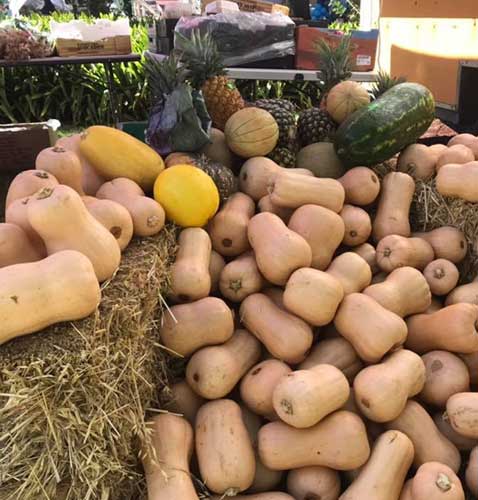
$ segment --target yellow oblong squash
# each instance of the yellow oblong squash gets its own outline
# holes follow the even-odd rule
[[[119,177],[126,177],[136,182],[147,191],[151,191],[156,178],[164,169],[164,163],[161,157],[152,148],[126,133],[114,128],[103,126],[91,126],[82,135],[80,146],[81,153],[101,176],[109,180]]]

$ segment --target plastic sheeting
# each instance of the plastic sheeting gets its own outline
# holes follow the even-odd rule
[[[45,5],[44,0],[10,0],[9,4],[9,8],[11,13],[15,17],[19,15],[20,11],[23,7],[28,8],[34,10],[41,10]],[[65,0],[50,0],[52,4],[57,10],[62,11],[68,11],[73,10],[71,6],[67,4]]]

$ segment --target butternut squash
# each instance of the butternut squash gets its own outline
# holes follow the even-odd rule
[[[465,476],[467,485],[473,496],[478,497],[478,446],[476,446],[471,452],[466,470],[466,474]]]
[[[253,494],[245,495],[235,495],[234,498],[236,500],[296,500],[287,494],[282,492],[264,492],[262,493]],[[213,496],[210,500],[224,500],[224,496]]]
[[[247,233],[248,224],[255,212],[255,205],[253,199],[243,193],[234,193],[226,202],[221,209],[213,218],[209,223],[208,229],[214,249],[222,255],[230,257],[237,256],[241,254],[250,248]]]
[[[104,183],[96,193],[96,197],[102,199],[109,199],[118,203],[125,207],[131,215],[133,221],[134,233],[137,236],[151,236],[158,233],[163,228],[165,220],[165,213],[161,205],[151,198],[144,196],[144,192],[136,183],[129,179],[123,178],[117,178],[109,182]]]
[[[464,361],[468,369],[470,376],[470,381],[472,385],[478,385],[478,351],[467,354],[459,354],[460,358]]]
[[[152,450],[143,452],[143,462],[148,492],[148,500],[199,500],[189,472],[189,463],[193,449],[193,431],[191,426],[184,418],[170,414],[162,414],[154,417],[150,423],[152,430]]]
[[[25,170],[17,175],[10,184],[7,193],[5,205],[6,209],[16,200],[28,197],[34,194],[44,188],[53,188],[59,184],[56,178],[48,172],[37,170]]]
[[[440,168],[436,177],[436,189],[443,196],[462,199],[466,201],[474,203],[478,202],[478,190],[477,186],[478,180],[478,161],[474,161],[462,165],[452,164],[447,164]]]
[[[16,199],[9,205],[5,212],[5,222],[20,227],[25,233],[28,239],[38,255],[42,258],[46,257],[47,253],[44,241],[41,238],[38,234],[32,227],[28,219],[28,213],[27,206],[30,201],[30,197]],[[27,244],[25,248],[26,249],[30,248]],[[37,260],[39,259],[33,259],[30,261]]]
[[[259,212],[269,212],[274,214],[278,216],[287,224],[294,211],[293,209],[278,206],[272,203],[269,194],[260,199],[257,205]]]
[[[470,353],[478,351],[478,334],[476,330],[476,326],[478,319],[478,307],[470,304],[461,303],[448,306],[432,314],[419,314],[411,316],[407,319],[408,331],[408,337],[405,345],[410,349],[418,353],[425,353],[434,350],[443,350],[460,353]]]
[[[81,134],[76,134],[69,136],[60,138],[55,144],[75,153],[80,160],[82,168],[82,188],[86,195],[94,196],[105,180],[94,168],[80,151]]]
[[[269,185],[274,176],[281,171],[281,167],[272,160],[265,157],[253,157],[244,162],[239,174],[239,190],[252,198],[256,202],[265,196],[269,194]]]
[[[267,359],[251,368],[243,378],[240,385],[240,392],[241,398],[248,408],[256,414],[272,419],[276,417],[273,405],[273,391],[280,379],[285,375],[291,373],[291,368],[283,362],[276,359]]]
[[[412,144],[400,153],[397,164],[398,171],[406,173],[412,176],[414,179],[427,180],[435,174],[435,168],[437,161],[436,155],[424,144]]]
[[[288,473],[287,480],[287,491],[297,500],[337,500],[340,494],[341,488],[340,478],[338,472],[326,467],[314,466],[292,470]]]
[[[242,302],[240,309],[240,318],[245,327],[259,339],[273,356],[288,363],[295,364],[301,362],[312,345],[313,335],[311,327],[303,320],[277,307],[271,299],[263,294],[257,293],[249,296]]]
[[[211,282],[211,294],[216,293],[219,289],[220,276],[226,264],[225,260],[219,253],[212,249],[211,254],[209,267],[209,271]]]
[[[452,262],[445,259],[436,259],[427,265],[424,270],[423,274],[429,285],[431,291],[434,295],[441,296],[447,294],[456,287],[459,279],[459,272],[456,266]]]
[[[385,424],[386,429],[401,431],[409,437],[414,445],[415,451],[414,466],[418,467],[427,462],[437,461],[447,465],[454,471],[458,471],[460,466],[461,460],[460,454],[457,448],[446,438],[439,431],[431,417],[421,405],[413,400],[409,400],[403,412],[394,420]]]
[[[285,375],[280,379],[273,392],[273,405],[276,413],[282,421],[296,428],[305,428],[312,427],[329,414],[341,408],[348,399],[350,391],[349,384],[344,374],[337,368],[331,365],[321,364],[306,370],[298,370]]]
[[[322,271],[310,268],[301,268],[294,272],[290,277],[286,285],[283,297],[284,305],[289,311],[303,319],[313,326],[322,326],[330,323],[333,319],[338,307],[344,296],[343,288],[340,282],[332,276]]]
[[[461,451],[470,451],[477,443],[475,439],[465,437],[456,432],[451,425],[448,416],[446,412],[440,411],[432,416],[435,424],[441,433],[448,439]]]
[[[254,254],[253,252],[247,252],[227,264],[222,271],[219,284],[220,291],[225,298],[234,302],[242,302],[248,296],[261,290],[266,283],[257,266]]]
[[[255,337],[245,330],[236,330],[232,337],[222,345],[205,347],[193,354],[186,367],[186,379],[191,388],[202,397],[208,399],[218,399],[227,395],[236,385],[242,377],[261,357],[261,345]]]
[[[297,174],[286,170],[277,173],[271,182],[269,188],[271,202],[277,206],[296,209],[303,205],[312,204],[322,206],[338,213],[342,210],[345,198],[345,191],[341,184],[335,179],[311,177]]]
[[[111,278],[119,266],[121,255],[119,247],[114,236],[88,212],[79,194],[70,187],[63,185],[59,185],[51,189],[45,188],[32,197],[27,206],[28,219],[32,227],[44,241],[49,255],[64,250],[76,250],[87,256],[93,264],[97,278],[101,282]]]
[[[465,392],[470,390],[470,378],[468,370],[464,362],[457,356],[449,352],[436,350],[423,355],[422,358],[426,368],[426,382],[420,394],[420,399],[427,404],[433,405],[442,408],[444,408],[448,399],[453,395],[460,392]]]
[[[120,248],[120,250],[124,250],[131,241],[133,234],[133,222],[130,214],[123,206],[116,202],[106,199],[102,200],[88,196],[83,196],[83,201],[90,214],[104,226],[115,237]]]
[[[357,292],[346,296],[338,310],[334,323],[340,334],[350,342],[361,359],[370,363],[377,363],[385,354],[398,348],[404,343],[407,336],[407,326],[403,319],[399,316],[383,307],[369,296]]]
[[[100,301],[100,288],[92,265],[89,259],[77,251],[65,250],[57,253],[37,262],[10,265],[0,269],[0,295],[3,299],[0,304],[0,318],[2,326],[0,337],[0,345],[16,337],[33,333],[56,323],[81,319],[89,315],[95,311]]]
[[[431,298],[430,288],[422,273],[411,267],[400,267],[391,272],[382,283],[378,283],[369,286],[362,292],[371,297],[384,307],[389,310],[402,317],[426,311],[431,304]]]
[[[361,418],[351,412],[343,411],[336,411],[314,426],[306,429],[296,429],[280,421],[268,423],[260,429],[258,437],[258,445],[259,455],[263,463],[272,470],[287,470],[310,466],[323,466],[338,470],[348,470],[360,467],[369,459],[370,449],[365,426]]]
[[[254,251],[258,269],[267,280],[276,285],[284,285],[292,273],[298,268],[311,266],[312,252],[310,246],[303,237],[287,228],[283,221],[276,215],[264,212],[256,215],[250,221],[248,227],[248,235],[249,241]]]
[[[233,335],[234,327],[233,313],[222,299],[212,297],[208,297],[189,304],[182,304],[173,306],[164,314],[160,331],[162,344],[171,351],[181,356],[187,357],[202,347],[224,343]]]
[[[321,270],[325,270],[331,262],[335,252],[343,240],[345,232],[345,226],[342,218],[334,212],[318,205],[305,205],[295,210],[289,221],[288,228],[302,236],[310,246],[312,251],[312,267]]]
[[[54,147],[47,148],[41,151],[38,155],[35,162],[35,168],[38,170],[48,172],[54,176],[60,184],[66,185],[72,188],[80,195],[84,195],[82,184],[82,166],[79,158],[74,152],[56,144]]]
[[[209,402],[202,406],[197,415],[195,428],[196,432],[196,451],[201,475],[211,491],[221,494],[228,494],[241,492],[249,488],[253,482],[255,471],[255,457],[249,434],[244,424],[240,406],[232,400],[224,399]]]
[[[429,462],[420,466],[412,482],[411,493],[412,500],[464,500],[465,496],[463,488],[460,480],[452,469],[443,463],[433,462]]]
[[[461,392],[453,395],[449,398],[446,404],[446,409],[449,420],[454,430],[461,435],[478,440],[478,393],[474,392]]]
[[[390,172],[383,178],[381,192],[377,212],[373,224],[373,236],[376,241],[380,241],[385,237],[391,235],[397,235],[405,237],[409,237],[411,233],[409,218],[409,213],[415,189],[415,182],[411,176],[402,172]]]
[[[170,388],[171,396],[171,400],[166,407],[170,412],[181,414],[190,424],[194,426],[197,413],[199,409],[206,401],[192,389],[184,379],[182,381],[172,384]]]
[[[211,288],[211,278],[209,270],[211,255],[211,241],[207,232],[201,228],[191,227],[182,230],[179,236],[178,244],[179,246],[175,261],[171,269],[171,296],[178,302],[190,302],[204,298],[209,295]]]
[[[375,443],[369,460],[363,467],[358,476],[339,498],[343,500],[398,500],[408,472],[414,457],[414,447],[411,441],[403,432],[391,430],[382,434]]]
[[[474,154],[476,159],[478,159],[478,137],[472,134],[466,133],[462,133],[452,137],[448,143],[448,147],[455,146],[453,145],[459,144],[463,145],[467,147],[472,150]]]
[[[356,247],[351,250],[352,252],[356,253],[364,259],[369,265],[371,269],[373,275],[377,274],[380,270],[377,263],[376,256],[376,252],[375,247],[369,243],[364,243]]]
[[[390,273],[394,270],[400,267],[408,266],[423,270],[435,257],[433,249],[426,241],[420,238],[408,238],[397,235],[389,235],[380,240],[376,248],[377,254],[377,262],[380,268],[384,271]]]
[[[340,215],[344,221],[345,227],[345,233],[343,243],[348,246],[355,247],[364,243],[369,239],[372,231],[372,223],[369,214],[364,210],[358,207],[346,204],[340,213]]]
[[[21,227],[11,223],[0,223],[0,268],[2,268],[16,264],[32,262],[38,261],[45,256],[31,241],[28,237],[26,233]]]
[[[463,233],[457,228],[449,226],[444,226],[428,232],[416,232],[411,235],[414,237],[422,238],[432,246],[436,259],[442,258],[446,259],[456,264],[462,261],[466,255],[467,251],[467,243]]]
[[[360,206],[367,206],[374,202],[378,196],[380,191],[380,182],[378,176],[370,169],[366,167],[356,167],[349,170],[341,177],[337,180],[343,185],[345,192],[345,203]]]
[[[360,292],[370,284],[372,277],[371,268],[364,259],[354,252],[346,252],[336,257],[331,263],[326,272],[338,280],[342,285],[345,295],[348,295],[352,293]]]
[[[475,160],[475,156],[473,152],[470,148],[463,144],[455,144],[448,147],[439,157],[437,161],[436,168],[437,173],[445,166],[452,164],[460,165],[462,164],[466,164]]]
[[[364,366],[363,363],[350,343],[344,338],[339,336],[335,338],[331,338],[319,341],[312,349],[307,357],[299,366],[299,370],[307,370],[321,364],[325,364],[334,366],[343,372],[347,379],[351,382]]]
[[[448,149],[447,145],[439,143],[438,144],[434,144],[430,146],[429,145],[429,150],[435,159],[435,163],[437,162],[439,157]]]
[[[393,420],[401,414],[407,403],[408,399],[418,394],[424,388],[426,372],[424,363],[420,357],[411,351],[400,349],[387,357],[380,363],[363,369],[355,378],[354,383],[355,400],[362,414],[372,421],[379,422],[385,422]]]
[[[448,294],[445,301],[445,306],[462,303],[467,303],[475,305],[478,305],[478,281],[474,280],[473,282],[462,285],[457,287]]]

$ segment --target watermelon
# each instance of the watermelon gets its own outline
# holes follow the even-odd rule
[[[351,115],[337,130],[334,143],[336,152],[346,167],[375,165],[391,158],[409,145],[416,142],[419,137],[428,129],[435,116],[435,104],[433,96],[427,88],[419,84],[406,82],[396,85],[370,104]]]

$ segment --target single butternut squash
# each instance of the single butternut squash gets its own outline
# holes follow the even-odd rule
[[[385,422],[393,420],[401,414],[407,403],[408,399],[418,394],[424,388],[426,373],[425,366],[420,356],[408,350],[401,349],[386,357],[381,363],[364,368],[355,378],[354,383],[355,400],[362,414],[372,421],[379,422]]]
[[[399,316],[383,307],[369,296],[358,293],[353,293],[345,297],[335,317],[334,324],[340,334],[350,342],[359,356],[365,361],[371,363],[377,363],[385,354],[398,348],[404,343],[407,336],[407,326],[403,319]]]
[[[121,250],[124,250],[131,241],[133,234],[133,222],[130,213],[120,204],[111,200],[106,199],[102,200],[88,196],[83,196],[83,201],[90,214],[104,226],[115,238]]]
[[[183,304],[172,306],[169,311],[165,313],[160,331],[162,344],[171,351],[181,356],[188,356],[202,347],[224,343],[232,336],[234,329],[234,321],[232,312],[222,299],[212,297],[208,297],[189,304]]]
[[[375,443],[369,460],[360,471],[358,476],[339,498],[343,500],[398,500],[401,492],[409,469],[413,461],[414,455],[414,447],[411,441],[403,432],[391,430],[382,434]]]
[[[232,337],[222,345],[205,347],[193,354],[186,368],[186,379],[191,388],[202,397],[208,399],[218,399],[226,396],[236,385],[249,368],[258,362],[261,356],[261,345],[255,337],[245,330],[236,330]]]
[[[288,374],[292,371],[290,367],[281,361],[274,359],[267,359],[251,368],[241,381],[240,390],[241,399],[247,406],[254,413],[270,419],[277,418],[273,405],[273,391],[279,381],[283,376]]]
[[[89,315],[95,311],[100,301],[100,288],[91,261],[81,253],[71,250],[64,250],[37,262],[10,265],[0,269],[0,295],[3,299],[0,303],[0,318],[2,326],[0,337],[0,345],[16,337],[33,333],[56,323],[81,319]]]
[[[47,148],[41,151],[38,155],[35,162],[35,169],[48,172],[54,176],[60,184],[66,185],[72,188],[80,195],[84,195],[82,184],[82,166],[79,158],[74,152],[56,144],[54,147]]]
[[[460,480],[452,469],[443,463],[435,462],[429,462],[420,466],[412,482],[411,491],[411,496],[412,500],[464,500],[465,496],[463,488]]]
[[[287,224],[294,211],[293,209],[278,206],[272,203],[269,194],[260,199],[257,205],[259,212],[269,212],[274,214],[278,216]]]
[[[283,297],[284,305],[289,311],[303,319],[313,326],[322,326],[330,323],[333,319],[338,307],[344,296],[343,287],[339,280],[325,272],[310,268],[303,267],[292,273],[286,285]]]
[[[376,255],[376,251],[374,247],[369,243],[364,243],[356,247],[351,250],[352,252],[356,253],[364,259],[369,265],[371,269],[373,276],[381,271],[377,263]]]
[[[171,396],[171,402],[167,404],[166,408],[171,412],[181,414],[190,424],[194,426],[197,413],[199,409],[206,401],[194,391],[188,384],[185,379],[170,386]]]
[[[273,356],[288,363],[295,364],[301,362],[312,345],[313,337],[312,329],[305,321],[277,307],[271,299],[263,294],[257,293],[249,296],[242,302],[240,309],[240,318],[245,327],[259,339]]]
[[[475,156],[473,152],[470,148],[463,144],[455,144],[448,147],[439,157],[437,161],[436,168],[437,173],[445,166],[452,164],[460,165],[462,164],[466,164],[475,160]]]
[[[462,285],[457,287],[448,294],[445,301],[445,306],[462,303],[467,303],[475,305],[478,305],[478,281],[474,280],[473,282]]]
[[[432,314],[419,314],[411,316],[407,319],[408,331],[408,335],[406,343],[406,347],[420,354],[435,350],[443,350],[460,353],[470,353],[478,351],[478,334],[476,329],[476,325],[478,320],[478,307],[470,304],[461,303],[445,307]]]
[[[338,470],[348,470],[360,467],[369,459],[370,449],[365,426],[361,418],[351,412],[343,411],[336,411],[314,426],[306,429],[296,429],[280,421],[268,423],[260,429],[258,437],[258,449],[262,462],[272,470],[287,470],[310,466],[323,466]]]
[[[287,480],[287,491],[297,500],[337,500],[340,494],[341,488],[340,478],[338,472],[329,468],[320,466],[311,466],[292,470],[288,473]]]
[[[216,293],[219,289],[220,276],[226,264],[225,260],[219,253],[212,249],[209,267],[209,271],[211,282],[211,294]]]
[[[76,250],[87,256],[93,264],[97,278],[101,282],[111,278],[119,266],[121,255],[119,247],[114,236],[99,222],[92,216],[86,208],[79,194],[70,187],[63,185],[59,185],[51,189],[45,188],[32,197],[27,206],[28,219],[31,225],[44,241],[49,255],[64,250]]]
[[[249,249],[250,247],[247,234],[247,228],[250,220],[253,216],[255,212],[254,200],[244,193],[235,193],[229,198],[221,209],[213,218],[209,223],[208,230],[212,242],[213,248],[223,256],[237,256]]]
[[[452,262],[445,259],[436,259],[427,265],[424,270],[423,274],[429,285],[431,291],[434,295],[441,296],[447,294],[456,287],[459,279],[459,272],[456,266]]]
[[[266,212],[255,215],[250,221],[248,227],[248,235],[249,241],[254,251],[258,269],[267,280],[276,285],[285,285],[291,274],[298,268],[311,266],[312,252],[310,246],[304,238],[288,228],[278,216]]]
[[[411,267],[400,267],[391,272],[383,282],[371,285],[365,289],[363,293],[371,297],[384,307],[389,310],[402,317],[426,311],[431,304],[431,295],[429,286],[422,273]]]
[[[193,227],[184,229],[180,233],[178,242],[179,246],[175,261],[171,269],[171,295],[177,302],[190,302],[204,298],[209,295],[211,288],[211,277],[209,271],[211,252],[211,241],[207,232],[200,228]]]
[[[7,193],[5,205],[6,209],[17,199],[23,199],[32,195],[44,188],[53,188],[59,184],[56,178],[48,172],[37,170],[25,170],[16,176],[11,182]]]
[[[474,392],[461,392],[453,395],[449,398],[446,404],[446,411],[452,427],[455,431],[464,436],[469,438],[478,439],[478,393]]]
[[[226,265],[221,274],[219,286],[222,294],[225,298],[234,302],[242,302],[248,296],[261,290],[266,283],[257,266],[254,254],[253,252],[247,252]]]
[[[280,419],[286,423],[296,428],[308,428],[316,424],[329,414],[341,408],[348,399],[350,391],[349,384],[344,374],[337,368],[331,365],[321,364],[306,370],[298,370],[285,375],[280,379],[273,392],[273,406]]]
[[[345,233],[343,241],[343,244],[351,247],[355,247],[364,243],[369,239],[372,231],[372,223],[369,214],[361,208],[346,204],[340,213],[340,215],[344,221],[345,227]]]
[[[269,194],[268,188],[271,181],[276,174],[281,171],[281,167],[272,160],[265,157],[253,157],[244,162],[239,174],[239,190],[252,198],[256,202],[265,196]]]
[[[307,204],[313,204],[325,207],[337,213],[341,211],[344,205],[345,193],[344,189],[340,183],[335,179],[311,177],[288,172],[290,171],[286,170],[277,173],[271,182],[269,188],[271,202],[277,206],[295,209]]]
[[[389,235],[399,235],[405,237],[409,237],[411,232],[409,220],[409,213],[415,189],[415,182],[411,176],[402,172],[390,172],[384,177],[377,211],[373,224],[373,236],[377,242]]]
[[[342,285],[345,295],[348,295],[352,293],[360,292],[370,284],[372,277],[371,268],[364,259],[354,252],[346,252],[335,258],[331,263],[326,272],[338,280]]]
[[[333,211],[317,205],[305,205],[295,210],[288,223],[288,228],[302,236],[310,246],[312,251],[312,267],[321,270],[325,270],[331,262],[335,252],[343,240],[345,232],[345,226],[342,218]]]
[[[426,180],[432,177],[435,173],[435,168],[437,161],[436,155],[424,144],[412,144],[400,153],[397,164],[397,169],[401,172],[407,173],[415,179]]]
[[[152,436],[152,449],[143,453],[143,462],[148,492],[148,500],[198,500],[198,496],[195,490],[189,471],[189,463],[193,449],[193,431],[191,426],[184,418],[170,414],[162,414],[154,417],[150,423],[153,431]]]
[[[136,183],[129,179],[123,178],[117,178],[102,185],[96,194],[96,198],[107,199],[117,202],[126,208],[132,217],[135,236],[151,236],[158,233],[163,228],[165,220],[165,213],[161,205],[151,198],[144,196],[144,192]]]
[[[337,180],[343,185],[345,192],[345,202],[352,205],[363,206],[369,205],[375,201],[379,194],[380,190],[380,182],[378,176],[370,169],[366,167],[356,167],[349,170],[341,177]]]
[[[474,496],[478,498],[478,446],[476,446],[471,452],[469,459],[468,465],[466,469],[466,483],[469,489]]]
[[[446,412],[440,411],[432,416],[435,424],[441,433],[448,439],[461,451],[470,451],[477,443],[475,439],[465,437],[456,432],[451,425],[448,416]]]
[[[16,264],[32,262],[38,261],[45,257],[42,251],[40,250],[32,243],[27,234],[21,227],[11,223],[0,223],[0,268],[2,268]]]
[[[415,451],[414,465],[418,467],[427,462],[437,461],[447,465],[454,471],[458,471],[460,466],[461,460],[460,454],[457,448],[444,436],[439,431],[431,417],[421,405],[413,400],[409,400],[403,412],[394,420],[385,424],[386,428],[401,431],[409,437],[414,445]]]
[[[474,161],[462,165],[450,164],[444,165],[438,172],[436,179],[436,189],[443,196],[462,199],[466,201],[474,203],[478,202],[478,161]]]
[[[426,382],[420,394],[420,399],[426,403],[440,408],[444,408],[448,399],[453,395],[460,392],[465,392],[470,390],[470,378],[468,370],[464,362],[457,356],[449,352],[436,350],[423,355],[422,358],[426,368]]]
[[[434,162],[436,163],[441,155],[448,149],[447,145],[439,143],[440,144],[434,144],[428,147],[430,152],[434,157],[436,161]]]
[[[449,226],[444,226],[428,232],[417,232],[412,234],[413,237],[421,238],[428,242],[432,247],[436,258],[441,258],[446,259],[456,264],[462,261],[466,255],[467,251],[467,243],[463,233],[459,229]]]
[[[357,374],[364,367],[363,363],[350,343],[344,338],[340,336],[339,337],[326,339],[319,341],[312,349],[307,357],[299,366],[300,371],[310,369],[317,365],[322,364],[332,365],[341,370],[351,383]]]
[[[408,266],[423,270],[435,257],[433,249],[429,243],[422,239],[413,237],[409,238],[397,235],[389,235],[380,240],[376,248],[377,254],[377,262],[380,268],[384,271],[390,273],[394,270],[400,267]]]
[[[209,489],[215,493],[224,494],[238,493],[247,489],[252,485],[255,473],[255,459],[250,437],[244,423],[239,405],[232,400],[222,399],[206,403],[199,411],[196,418],[196,452],[202,478],[206,481]]]
[[[478,159],[478,137],[472,134],[466,133],[462,133],[464,134],[459,134],[451,138],[448,143],[448,147],[455,146],[453,145],[459,144],[463,145],[467,147],[472,150],[474,154],[476,159]]]

